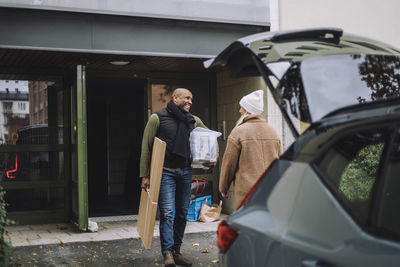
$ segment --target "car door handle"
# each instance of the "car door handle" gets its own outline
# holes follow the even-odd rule
[[[305,260],[301,262],[303,263],[302,264],[301,267],[333,267],[332,265],[322,262],[318,260]]]

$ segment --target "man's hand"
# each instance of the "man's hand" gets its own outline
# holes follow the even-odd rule
[[[145,190],[146,191],[150,189],[150,181],[149,177],[143,177],[142,180],[141,184],[141,188]]]
[[[212,167],[216,166],[216,165],[218,161],[218,155],[215,162],[205,163],[203,163],[203,166],[208,167]]]
[[[203,163],[202,165],[206,167],[212,167],[216,166],[216,163],[218,162],[211,162],[207,163]]]

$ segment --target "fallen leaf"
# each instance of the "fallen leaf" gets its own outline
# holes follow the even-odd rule
[[[199,246],[199,243],[193,243],[192,245],[193,247],[198,246]]]
[[[200,252],[205,253],[209,253],[209,252],[208,248],[205,249]]]
[[[219,259],[215,259],[217,260],[212,260],[211,263],[219,263]]]

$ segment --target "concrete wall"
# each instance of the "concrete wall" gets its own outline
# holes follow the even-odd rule
[[[271,126],[275,129],[282,140],[283,136],[282,123],[282,117],[279,110],[261,77],[243,78],[232,78],[225,72],[221,72],[217,74],[217,117],[219,129],[222,133],[225,131],[225,138],[219,138],[220,152],[220,156],[219,165],[221,166],[223,156],[226,146],[226,139],[234,127],[240,115],[239,112],[239,100],[245,95],[259,89],[264,90],[264,110],[263,115]],[[233,212],[234,208],[233,193],[233,187],[231,187],[228,193],[229,199],[223,201],[223,213],[229,214]],[[222,125],[225,120],[225,129],[222,128]]]
[[[364,36],[387,43],[399,48],[400,46],[400,33],[399,35],[400,23],[399,17],[400,11],[400,2],[397,0],[387,0],[383,1],[369,0],[333,0],[329,1],[313,0],[279,0],[279,26],[280,30],[305,28],[308,27],[340,27],[346,32]]]

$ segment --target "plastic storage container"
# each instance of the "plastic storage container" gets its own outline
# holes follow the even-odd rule
[[[199,216],[199,214],[201,207],[202,203],[209,205],[211,205],[211,195],[206,195],[208,196],[204,196],[196,198],[192,200],[191,199],[191,204],[190,204],[187,216],[187,221],[197,221]]]

